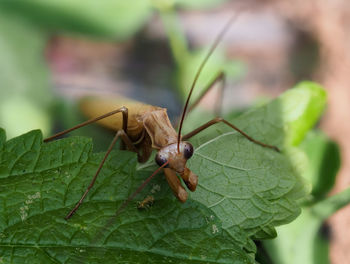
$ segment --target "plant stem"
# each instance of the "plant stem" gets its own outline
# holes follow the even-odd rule
[[[322,219],[324,220],[331,216],[333,214],[338,210],[344,206],[350,203],[350,187],[337,194],[323,200],[315,204],[311,209],[311,213],[316,215]]]
[[[162,19],[166,33],[168,37],[172,53],[177,64],[179,68],[183,68],[182,67],[189,55],[188,44],[185,35],[181,26],[177,15],[173,7],[159,9],[161,19]]]

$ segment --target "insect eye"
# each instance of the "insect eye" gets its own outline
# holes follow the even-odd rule
[[[193,147],[190,143],[186,143],[184,147],[184,152],[183,150],[184,156],[184,158],[187,159],[191,158],[193,154]]]
[[[155,158],[156,163],[160,166],[161,166],[165,163],[167,162],[167,158],[165,156],[158,153]],[[169,166],[167,165],[166,165],[165,168]]]

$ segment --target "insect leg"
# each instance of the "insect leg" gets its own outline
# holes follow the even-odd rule
[[[139,192],[140,193],[143,188],[155,177],[164,167],[168,165],[169,162],[167,162],[162,165],[162,166],[158,168],[153,172],[151,176],[150,176],[133,192],[121,205],[115,213],[113,217],[109,219],[109,220],[106,224],[97,234],[93,240],[93,242],[95,242],[99,240],[103,234],[104,233],[108,230],[108,228],[120,214],[127,206],[136,196]],[[94,244],[96,243],[91,243]]]
[[[275,146],[269,145],[262,142],[258,141],[254,139],[238,128],[229,122],[222,118],[218,117],[217,117],[204,124],[191,132],[187,134],[182,137],[182,140],[186,140],[190,138],[199,133],[205,129],[211,126],[220,122],[222,122],[227,125],[229,126],[241,134],[249,140],[256,144],[261,145],[261,146],[273,149],[278,152],[281,151]]]
[[[203,98],[215,85],[216,84],[220,82],[219,92],[215,107],[215,113],[216,115],[220,115],[221,114],[221,110],[223,97],[223,90],[225,86],[226,77],[224,72],[222,71],[220,71],[216,76],[207,86],[203,91],[199,97],[189,106],[187,113],[188,113],[194,109]]]
[[[184,172],[180,174],[181,177],[185,183],[188,189],[193,192],[196,188],[198,183],[198,176],[191,171],[191,170],[186,167],[185,166]]]
[[[137,151],[133,145],[131,141],[124,131],[125,130],[119,130],[116,134],[111,143],[107,151],[96,172],[89,185],[80,199],[75,206],[65,218],[67,220],[73,215],[82,203],[85,198],[90,190],[93,186],[106,160],[113,148],[119,137],[123,138],[122,139],[129,148],[134,148],[136,150],[131,149],[132,150],[136,152],[138,152]]]
[[[179,201],[184,202],[187,200],[188,194],[182,185],[178,177],[177,176],[175,171],[169,168],[164,168],[164,173],[168,182],[168,183],[172,190],[174,194],[178,199]]]
[[[98,121],[100,120],[121,112],[123,116],[123,129],[125,133],[126,134],[127,134],[128,114],[128,110],[126,107],[122,107],[120,108],[115,110],[107,113],[103,115],[91,119],[77,125],[71,128],[60,132],[52,136],[45,139],[44,138],[44,142],[48,142],[58,137],[68,133],[74,130],[78,129],[82,127]]]
[[[219,88],[218,100],[216,101],[215,110],[215,114],[220,116],[221,112],[222,103],[223,95],[223,91],[225,84],[226,77],[224,72],[220,71],[212,81],[205,87],[203,91],[197,99],[188,107],[187,114],[191,112],[199,103],[203,98],[217,83],[221,82],[221,84]],[[173,127],[177,128],[179,124],[180,120],[180,116],[176,121],[175,126]]]

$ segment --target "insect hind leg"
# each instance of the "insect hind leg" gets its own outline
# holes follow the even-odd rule
[[[214,108],[215,114],[218,116],[222,115],[221,114],[222,104],[223,98],[223,94],[225,87],[226,80],[226,76],[224,72],[223,71],[219,71],[217,75],[215,77],[207,86],[196,100],[189,106],[188,111],[187,113],[191,112],[208,93],[218,84],[220,85],[218,91],[218,93]]]
[[[250,136],[241,130],[231,123],[224,119],[219,117],[217,117],[204,124],[191,132],[187,134],[182,137],[182,140],[186,140],[190,138],[204,130],[211,126],[220,122],[222,122],[238,132],[252,142],[259,145],[263,147],[270,148],[278,152],[280,152],[279,148],[275,146],[266,144],[260,141],[254,139]]]
[[[189,114],[201,101],[215,86],[216,88],[216,84],[219,84],[218,94],[216,100],[214,108],[214,111],[217,116],[221,115],[223,97],[224,89],[225,89],[226,77],[225,73],[223,71],[219,71],[217,75],[214,78],[203,90],[203,91],[193,103],[188,107],[187,114]],[[179,124],[180,120],[180,116],[176,121],[175,127],[177,128]]]

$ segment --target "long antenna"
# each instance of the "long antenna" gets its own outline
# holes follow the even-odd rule
[[[210,57],[220,42],[227,31],[230,27],[234,20],[238,17],[239,13],[239,12],[235,14],[234,14],[225,25],[219,34],[218,34],[211,47],[205,58],[200,65],[200,66],[197,71],[191,86],[191,88],[184,107],[179,127],[178,136],[177,146],[178,152],[180,152],[180,148],[179,148],[181,137],[181,132],[185,115],[187,110],[192,93],[202,70]]]

